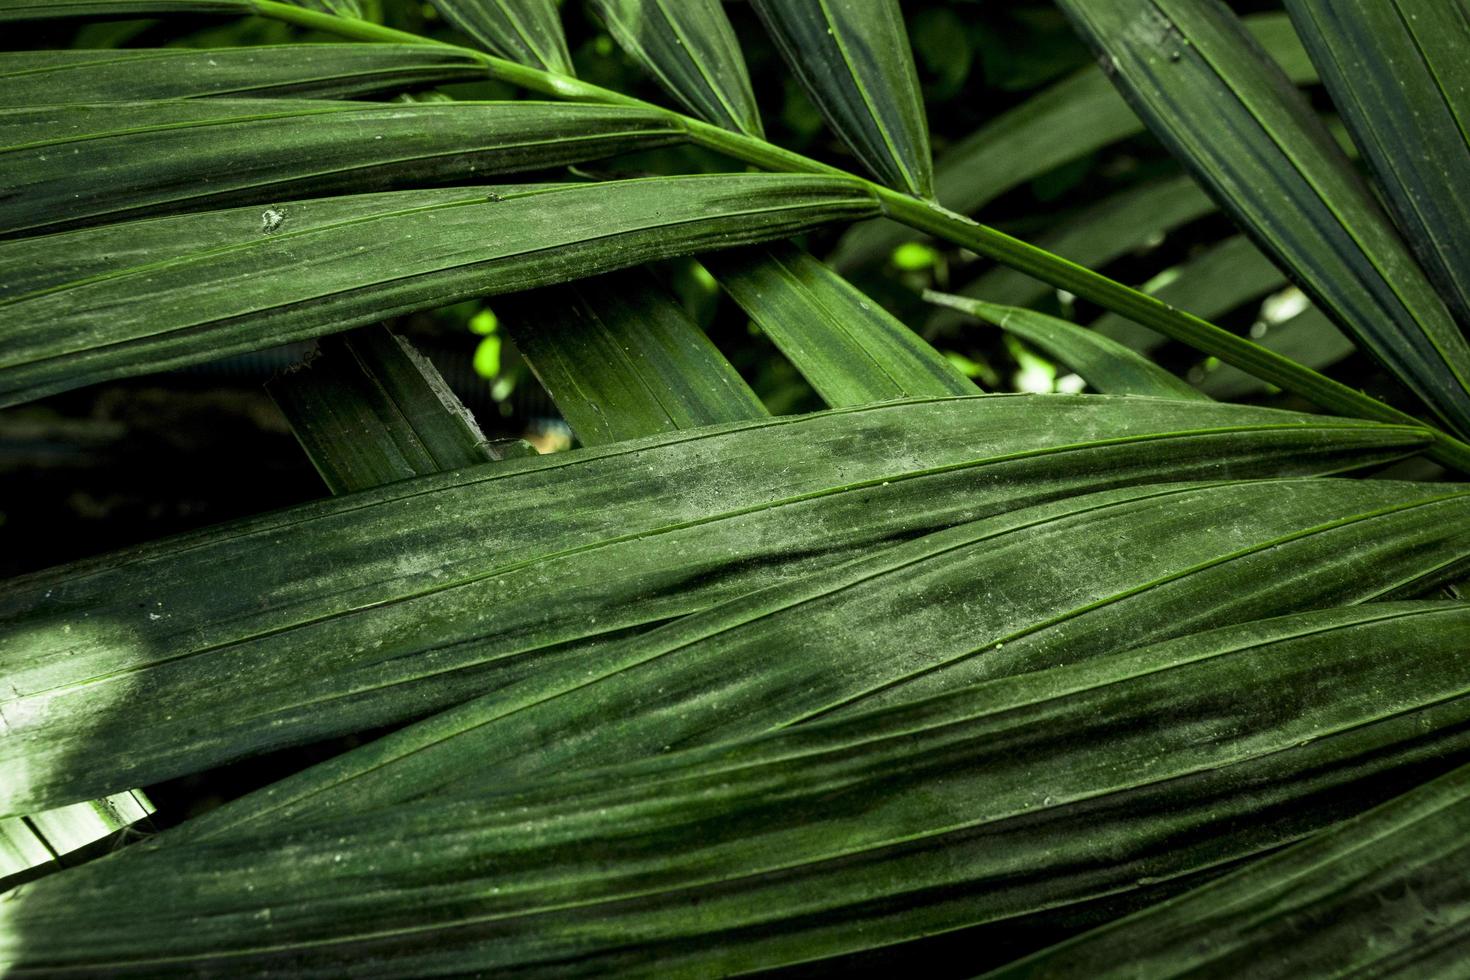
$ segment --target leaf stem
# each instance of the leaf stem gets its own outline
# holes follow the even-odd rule
[[[528,90],[567,100],[629,106],[663,113],[685,131],[692,142],[765,170],[826,174],[861,182],[874,194],[889,218],[987,257],[1132,320],[1336,413],[1390,423],[1421,425],[1433,434],[1434,442],[1426,452],[1433,459],[1463,473],[1470,473],[1470,445],[1381,401],[1135,289],[929,201],[900,192],[778,146],[582,80],[526,66],[482,52],[362,20],[318,11],[275,0],[253,0],[253,8],[262,16],[360,41],[428,45],[447,49],[483,64],[492,77]]]

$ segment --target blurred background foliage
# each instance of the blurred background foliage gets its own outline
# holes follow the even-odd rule
[[[173,372],[78,390],[0,413],[0,574],[8,575],[323,495],[327,493],[261,385],[311,347],[298,344]],[[986,124],[1075,72],[1098,71],[1062,16],[1047,0],[906,0],[904,8],[921,75],[936,158]],[[958,291],[991,269],[973,254],[910,241],[887,250],[884,259],[842,270],[853,282],[926,336],[987,390],[1082,390],[1082,381],[1009,336],[978,322],[939,317],[919,297],[924,288]],[[399,319],[391,324],[431,356],[491,437],[526,436],[545,453],[570,447],[569,431],[502,331],[493,308],[473,302]],[[1156,141],[1142,133],[1055,167],[986,203],[978,219],[1033,240],[1113,195],[1181,172]],[[659,272],[774,413],[804,412],[822,407],[811,389],[693,260],[667,262]],[[232,46],[330,40],[269,20],[168,19],[28,27],[16,47]],[[784,66],[746,3],[729,2],[772,141],[848,168],[856,167]],[[1102,266],[1114,278],[1159,289],[1235,232],[1225,218],[1211,213],[1153,237]],[[562,11],[579,76],[665,104],[664,94],[621,52],[582,0],[566,0]],[[576,174],[588,178],[649,172],[718,172],[739,166],[704,150],[672,148],[617,158]],[[439,38],[461,41],[428,4],[401,0],[316,0],[325,6],[350,2],[371,19]],[[1272,310],[1300,308],[1293,292],[1269,281],[1215,317],[1224,326],[1259,336]],[[403,94],[400,98],[510,99],[522,94],[490,81]],[[1328,372],[1357,386],[1393,397],[1389,383],[1362,357],[1352,354]],[[1168,344],[1152,351],[1159,362],[1196,382],[1212,367],[1183,346]],[[1083,323],[1100,313],[1047,290],[1034,305]],[[815,255],[828,255],[844,231],[835,227],[804,242]],[[1248,387],[1232,396],[1302,408],[1268,390]],[[1271,2],[1237,2],[1241,14],[1278,10]],[[1231,277],[1231,265],[1203,274]]]

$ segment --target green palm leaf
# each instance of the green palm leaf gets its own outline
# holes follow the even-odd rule
[[[930,302],[951,307],[991,323],[1036,346],[1073,370],[1097,391],[1113,394],[1127,394],[1204,400],[1207,396],[1128,347],[1097,332],[1054,317],[1019,308],[1003,306],[927,290],[923,296]]]
[[[632,438],[707,425],[760,418],[769,415],[759,399],[672,296],[645,272],[630,271],[512,296],[499,305],[503,325],[583,446],[606,445]]]
[[[1470,211],[1470,33],[1470,10],[1463,3],[1438,0],[1349,1],[1329,4],[1316,0],[1290,0],[1287,6],[1355,140],[1371,164],[1412,249],[1463,325],[1470,324]]]
[[[1218,317],[1285,286],[1286,276],[1245,236],[1232,236],[1201,251],[1178,266],[1163,271],[1150,282],[1142,285],[1142,290],[1172,305],[1193,310],[1206,317]],[[1106,314],[1092,323],[1091,329],[1136,351],[1149,352],[1162,346],[1167,339],[1127,318],[1114,314]]]
[[[0,0],[0,21],[13,20],[32,20],[75,17],[113,17],[192,13],[231,15],[246,15],[254,12],[254,4],[249,0]]]
[[[492,446],[431,363],[402,339],[379,326],[322,339],[318,352],[300,366],[273,380],[267,387],[330,490],[338,495],[414,477],[470,466],[502,458],[502,451]]]
[[[823,0],[796,4],[781,0],[753,0],[753,5],[791,67],[833,129],[863,163],[887,185],[924,197],[931,197],[933,179],[927,124],[913,59],[897,0]]]
[[[10,681],[4,812],[23,811],[96,796],[267,748],[403,719],[585,659],[595,645],[926,531],[1093,489],[1200,476],[1330,472],[1401,456],[1423,445],[1424,431],[1206,403],[1091,397],[980,396],[877,406],[642,440],[566,456],[504,461],[309,505],[18,580],[0,598],[0,664]],[[141,683],[158,711],[106,711],[131,700]],[[1426,540],[1421,563],[1437,554]],[[1426,531],[1454,538],[1452,526]]]
[[[436,799],[314,827],[140,850],[38,883],[12,907],[3,957],[31,969],[325,973],[371,956],[375,970],[399,975],[472,970],[713,975],[787,965],[980,923],[1000,929],[1020,915],[1130,890],[1271,849],[1356,812],[1470,756],[1470,697],[1446,642],[1467,628],[1463,604],[1417,604],[1268,621],[971,688],[882,712],[538,784],[474,786],[463,801]]]
[[[1453,427],[1470,428],[1470,346],[1365,186],[1305,100],[1259,50],[1241,24],[1223,4],[1150,0],[1061,1],[1080,31],[1106,58],[1115,81],[1145,120],[1269,255],[1292,271],[1304,289],[1356,339]],[[1214,139],[1224,126],[1234,138]]]
[[[481,187],[340,197],[147,220],[0,244],[0,405],[91,382],[168,368],[378,321],[385,317],[493,292],[514,291],[623,268],[659,258],[792,235],[827,220],[874,213],[876,206],[865,188],[850,181],[801,175],[724,175],[649,179],[590,185]]]
[[[829,406],[839,407],[900,398],[972,394],[976,386],[909,328],[821,262],[793,245],[775,245],[708,256],[704,261],[719,283],[796,367]]]
[[[734,131],[759,137],[764,134],[741,50],[719,0],[593,0],[596,7],[618,44],[648,70],[670,94],[700,117]]]
[[[1214,204],[1190,177],[1183,176],[1146,184],[1115,194],[1092,206],[1038,238],[1035,244],[1081,265],[1100,267],[1133,251],[1145,248],[1164,234],[1214,211]],[[995,267],[958,290],[959,295],[1007,306],[1033,306],[1053,291],[1046,284],[1007,267]],[[934,312],[926,326],[932,330],[947,330],[962,322],[962,313],[944,307]]]
[[[461,29],[487,50],[515,62],[568,76],[575,74],[554,0],[434,0],[434,4],[450,22]]]
[[[1089,67],[1051,86],[1010,111],[1003,113],[945,151],[935,163],[936,198],[947,207],[962,213],[974,213],[1008,191],[1059,166],[1144,131],[1144,125],[1097,67]],[[1299,84],[1317,80],[1316,71],[1284,14],[1266,14],[1245,18],[1244,22],[1274,60]],[[843,272],[886,259],[898,244],[915,236],[911,230],[886,221],[857,226],[844,235],[831,259]]]
[[[462,782],[501,784],[758,733],[954,689],[966,683],[1020,674],[1252,617],[1427,592],[1470,561],[1470,539],[1431,528],[1436,521],[1456,520],[1470,503],[1467,497],[1425,494],[1384,511],[1348,512],[1398,499],[1401,485],[1319,482],[1164,486],[1105,492],[1023,509],[934,534],[838,567],[737,598],[597,652],[596,665],[571,661],[299,774],[204,817],[182,833],[193,836],[215,835],[261,819],[296,821],[389,807]],[[1285,495],[1303,509],[1273,508],[1271,518],[1242,517]],[[1096,572],[1097,553],[1121,555]]]
[[[0,106],[8,108],[67,103],[127,102],[208,96],[284,98],[288,97],[341,98],[485,77],[485,68],[471,59],[436,45],[336,44],[202,49],[178,48],[117,50],[105,49],[0,53]]]
[[[327,193],[431,185],[576,162],[680,140],[677,127],[659,113],[634,109],[533,102],[430,104],[370,104],[349,102],[212,99],[206,100],[81,105],[0,111],[0,182],[12,190],[0,201],[0,232],[33,234],[100,222]],[[101,173],[106,193],[95,193]]]
[[[1470,860],[1470,767],[1461,767],[1351,820],[1193,892],[991,974],[986,977],[1097,978],[1131,976],[1144,969],[1152,976],[1295,978],[1310,975],[1452,976],[1463,967],[1467,913],[1470,901],[1464,869]]]

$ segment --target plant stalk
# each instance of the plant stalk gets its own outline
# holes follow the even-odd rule
[[[359,41],[437,46],[483,64],[492,78],[563,100],[630,106],[662,113],[686,132],[691,142],[762,169],[842,177],[865,184],[889,218],[975,252],[1101,306],[1336,413],[1388,423],[1420,425],[1435,439],[1425,454],[1446,466],[1470,475],[1470,444],[1368,395],[1137,290],[928,201],[886,187],[757,138],[733,132],[683,114],[582,80],[526,66],[479,51],[368,22],[272,0],[253,0],[259,15]]]

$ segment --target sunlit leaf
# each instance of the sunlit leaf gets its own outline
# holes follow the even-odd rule
[[[169,847],[165,841],[40,882],[13,903],[0,955],[26,968],[157,969],[316,974],[371,960],[376,971],[408,975],[472,971],[555,975],[571,964],[588,973],[726,975],[809,961],[963,927],[990,924],[992,940],[1020,916],[1128,891],[1271,849],[1353,814],[1470,758],[1470,701],[1450,643],[1468,627],[1464,604],[1389,605],[1266,621],[957,691],[948,696],[707,749],[530,783],[474,785],[457,801],[440,797],[298,830],[286,827]],[[988,966],[989,941],[977,940],[968,953],[973,967]]]

